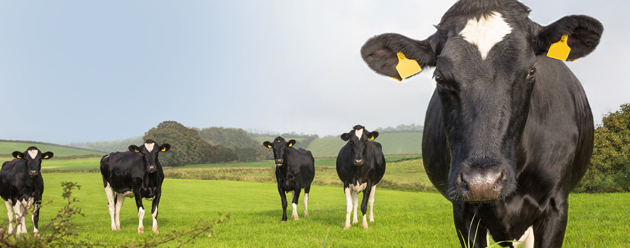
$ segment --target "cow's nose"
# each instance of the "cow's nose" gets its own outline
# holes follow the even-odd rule
[[[152,165],[154,166],[149,166],[148,169],[150,173],[152,173],[156,171],[156,166]]]
[[[282,166],[283,162],[283,159],[277,159],[275,160],[277,165],[278,166]]]
[[[38,175],[38,171],[36,170],[33,170],[29,171],[30,176],[33,177],[37,176]]]
[[[361,166],[363,163],[363,159],[355,159],[354,161],[354,165],[357,166]]]
[[[488,202],[496,200],[500,194],[503,184],[501,180],[504,176],[503,171],[473,171],[475,172],[462,173],[460,177],[464,200],[470,202]]]

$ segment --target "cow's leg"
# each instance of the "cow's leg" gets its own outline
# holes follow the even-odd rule
[[[371,187],[371,190],[369,196],[369,200],[368,200],[370,211],[369,220],[370,222],[374,222],[373,208],[374,200],[375,191],[376,185],[375,185]]]
[[[9,235],[12,234],[13,230],[13,222],[14,216],[13,205],[11,201],[12,200],[8,200],[4,202],[7,209],[7,213],[9,221]]]
[[[301,192],[301,190],[299,187],[292,192],[293,197],[292,198],[292,215],[294,219],[294,220],[298,220],[299,218],[297,211],[297,204],[299,200],[299,196]]]
[[[364,191],[363,192],[363,196],[362,200],[361,209],[363,216],[363,223],[362,225],[364,229],[368,229],[367,213],[368,207],[368,202],[371,197],[371,189],[372,189],[371,185],[368,184]]]
[[[283,222],[287,221],[287,216],[286,211],[287,205],[286,194],[284,190],[279,186],[278,185],[278,190],[281,198],[282,206],[283,210],[282,221]]]
[[[309,186],[305,188],[304,201],[304,217],[308,217],[308,207],[307,209],[309,196],[310,188],[310,184]]]
[[[535,247],[560,247],[562,246],[567,224],[568,212],[568,203],[559,198],[555,198],[554,201],[549,201],[557,203],[547,212],[547,215],[533,225]]]
[[[18,203],[14,207],[18,209],[14,212],[16,212],[18,221],[17,226],[18,224],[17,234],[27,233],[26,227],[25,216],[27,213],[26,208],[27,202],[25,201],[18,201]]]
[[[115,217],[116,229],[114,230],[119,230],[121,229],[120,225],[120,221],[119,217],[121,209],[125,199],[125,196],[122,194],[116,194],[115,205],[115,212],[114,219]]]
[[[469,204],[461,202],[453,202],[453,209],[454,219],[457,235],[459,238],[461,247],[476,248],[481,248],[487,246],[487,230],[485,226],[481,225],[479,217],[475,216],[471,206]]]
[[[21,205],[21,201],[17,200],[14,206],[13,205],[14,212],[16,216],[16,235],[20,235],[22,233],[21,226],[22,214],[23,216]]]
[[[352,199],[354,210],[353,219],[352,224],[354,224],[358,223],[357,213],[358,205],[358,193],[354,191],[352,191]]]
[[[151,212],[153,219],[152,231],[157,234],[159,234],[157,219],[158,215],[158,207],[161,195],[161,193],[160,191],[154,199],[153,199]]]
[[[145,212],[142,202],[142,198],[139,189],[135,190],[134,191],[134,196],[136,203],[138,211],[139,224],[138,227],[138,233],[144,233],[143,219]]]
[[[34,203],[34,210],[32,215],[32,219],[34,227],[34,231],[32,231],[36,234],[39,233],[38,226],[39,217],[40,205],[38,202],[40,202],[39,200]]]
[[[111,219],[111,229],[112,231],[119,230],[117,227],[115,219],[116,211],[116,204],[115,197],[116,197],[115,193],[111,187],[109,183],[108,182],[105,188],[104,188],[108,202],[108,207]]]
[[[345,187],[344,190],[346,198],[347,209],[345,227],[344,225],[344,230],[345,230],[351,227],[351,223],[350,220],[353,206],[352,199],[352,193],[349,187]]]

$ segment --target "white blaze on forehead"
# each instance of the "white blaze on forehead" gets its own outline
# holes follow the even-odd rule
[[[483,60],[485,60],[489,52],[495,45],[503,40],[507,34],[511,33],[512,29],[507,22],[506,23],[501,14],[497,12],[493,12],[490,16],[483,16],[479,19],[475,18],[470,19],[465,27],[460,33],[467,42],[477,46],[481,55]]]
[[[145,143],[144,145],[146,149],[150,152],[152,152],[152,151],[154,147],[155,143]]]
[[[28,153],[32,159],[36,159],[35,158],[39,152],[38,150],[28,150]]]
[[[360,140],[363,133],[363,130],[365,129],[358,129],[360,130],[355,130],[355,134],[358,138]]]

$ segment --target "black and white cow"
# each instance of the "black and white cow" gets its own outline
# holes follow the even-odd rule
[[[142,202],[142,198],[153,201],[151,211],[153,219],[152,231],[159,234],[157,221],[158,213],[158,207],[161,196],[161,189],[164,178],[163,170],[158,158],[159,152],[166,152],[172,147],[168,144],[159,145],[154,141],[149,139],[142,146],[130,145],[127,152],[118,152],[105,155],[101,160],[101,164],[100,168],[103,179],[103,183],[108,201],[109,212],[111,217],[111,230],[120,230],[120,225],[119,214],[125,197],[134,197],[137,205],[139,221],[138,233],[144,233],[143,219],[145,212]]]
[[[41,173],[41,164],[43,159],[49,159],[54,156],[53,152],[42,153],[38,148],[31,146],[24,153],[17,151],[11,153],[15,159],[4,162],[0,171],[0,195],[5,202],[8,214],[9,222],[9,233],[13,233],[12,222],[15,214],[17,221],[17,234],[27,233],[25,217],[26,213],[30,206],[34,205],[32,219],[34,226],[34,233],[38,233],[38,229],[39,211],[44,189],[44,182]]]
[[[467,243],[469,247],[485,247],[487,231],[495,240],[523,240],[526,247],[562,247],[568,216],[568,195],[583,177],[591,156],[593,145],[593,118],[587,98],[581,84],[564,62],[547,56],[551,45],[563,40],[571,49],[566,60],[572,61],[590,54],[599,43],[603,28],[600,22],[588,16],[566,16],[544,27],[528,18],[529,8],[515,0],[460,0],[445,13],[434,34],[423,40],[414,40],[398,34],[385,34],[369,39],[361,50],[363,59],[377,73],[401,79],[396,69],[398,61],[397,53],[402,52],[407,58],[416,60],[421,67],[435,67],[434,75],[437,85],[427,111],[422,146],[424,165],[430,180],[441,193],[452,202],[455,225],[462,247]],[[500,244],[511,247],[512,243]]]
[[[347,209],[346,220],[344,229],[350,228],[350,216],[354,205],[353,224],[358,223],[357,215],[358,201],[358,193],[363,192],[363,197],[361,206],[361,210],[363,214],[363,228],[367,229],[368,225],[366,216],[368,202],[370,209],[370,213],[369,218],[370,222],[374,222],[373,209],[374,198],[376,186],[380,181],[384,175],[386,166],[381,144],[374,141],[378,136],[379,132],[368,132],[362,125],[357,125],[348,133],[341,134],[341,139],[348,142],[341,149],[336,161],[336,169],[339,177],[344,185],[344,190],[346,198]]]
[[[273,149],[276,168],[276,176],[278,187],[278,191],[281,197],[283,212],[282,220],[284,223],[287,219],[286,209],[287,207],[286,192],[292,192],[292,215],[294,220],[298,220],[297,205],[301,189],[304,189],[304,217],[308,217],[308,202],[311,185],[315,174],[314,159],[310,151],[302,149],[296,149],[292,147],[297,141],[291,140],[287,143],[283,137],[278,137],[272,142],[266,141],[262,144],[266,147]]]

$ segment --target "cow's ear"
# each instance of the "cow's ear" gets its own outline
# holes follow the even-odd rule
[[[412,75],[420,71],[412,69],[419,65],[420,69],[430,66],[435,66],[436,62],[436,54],[432,48],[430,41],[435,35],[424,41],[413,40],[399,34],[387,33],[369,39],[361,48],[361,55],[370,68],[379,74],[391,77],[399,81]],[[400,71],[396,68],[399,64],[404,67],[402,62],[406,59],[417,61],[417,65],[412,61],[407,60],[405,64],[412,65],[411,74]]]
[[[263,144],[264,146],[268,148],[272,148],[272,146],[271,142],[267,141],[266,140]]]
[[[45,153],[42,156],[43,159],[49,159],[53,158],[54,154],[54,153],[49,151]]]
[[[591,53],[598,45],[604,29],[602,23],[592,17],[581,15],[575,15],[571,16],[566,16],[540,30],[537,35],[535,50],[537,55],[546,54],[550,51],[550,47],[555,43],[554,47],[559,47],[566,43],[570,49],[566,61],[573,61],[583,57]],[[552,53],[557,52],[552,50]]]
[[[293,139],[289,141],[287,145],[289,146],[287,147],[292,147],[296,142],[297,141]]]
[[[128,147],[129,151],[133,152],[138,153],[140,152],[140,148],[138,146],[134,145],[131,145]]]
[[[350,139],[350,135],[349,133],[345,133],[341,135],[341,139],[344,141],[348,141]]]
[[[170,150],[171,146],[170,144],[163,144],[162,147],[161,145],[159,150],[162,152],[166,152]]]
[[[14,151],[12,154],[12,156],[18,159],[20,159],[24,158],[24,154],[18,151]]]
[[[368,135],[370,140],[373,141],[379,136],[379,133],[376,131],[372,131],[374,132],[369,133],[369,135]]]

